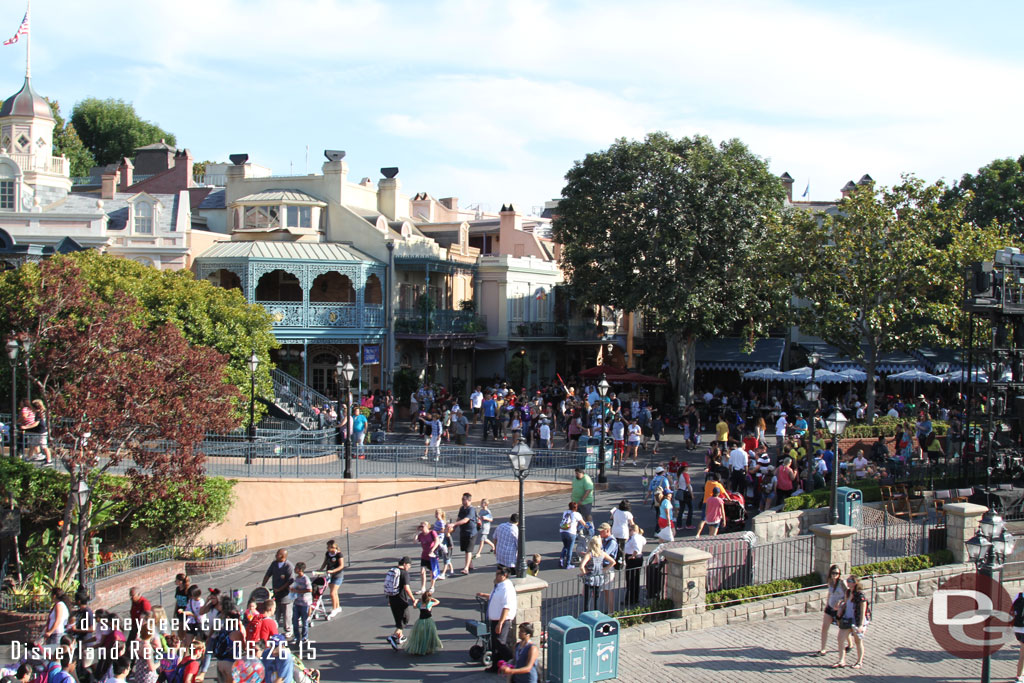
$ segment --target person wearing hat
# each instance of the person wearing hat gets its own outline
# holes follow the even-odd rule
[[[787,415],[785,411],[780,412],[775,425],[775,432],[778,450],[777,461],[780,461],[783,456],[783,450],[785,443],[788,424]]]
[[[671,483],[663,467],[657,466],[654,471],[654,475],[651,480],[645,493],[644,500],[645,505],[659,487],[663,491],[667,491],[671,490]]]
[[[601,545],[604,555],[602,560],[603,582],[607,613],[612,614],[614,605],[614,576],[615,560],[618,556],[618,543],[612,535],[610,523],[602,523],[598,528],[598,535],[601,541]]]

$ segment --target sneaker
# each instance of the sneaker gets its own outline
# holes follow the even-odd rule
[[[686,524],[685,529],[690,530],[692,530],[696,528],[694,525],[687,525]]]
[[[328,613],[327,618],[329,620],[331,619],[342,612],[342,609],[343,608],[339,607],[335,609],[332,609],[332,611]]]
[[[418,459],[425,461],[429,460],[428,459],[428,457],[426,456],[422,456]]]
[[[397,651],[399,649],[399,645],[396,640],[394,635],[390,635],[387,637],[387,641],[392,648]]]
[[[398,642],[399,645],[401,645],[407,642],[408,638],[409,637],[403,636]]]

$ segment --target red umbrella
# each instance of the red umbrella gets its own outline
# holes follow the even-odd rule
[[[627,370],[606,364],[602,364],[594,367],[586,369],[580,372],[578,376],[585,378],[599,378],[602,374],[606,374],[609,378],[625,374],[629,374]]]

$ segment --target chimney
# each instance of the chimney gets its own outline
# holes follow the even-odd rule
[[[401,183],[396,177],[399,169],[395,167],[386,167],[381,169],[381,174],[386,176],[378,181],[377,204],[377,210],[389,220],[400,220],[399,209]]]
[[[453,212],[458,210],[458,197],[448,197],[446,198],[442,198],[438,200],[441,205]]]
[[[182,183],[178,187],[190,188],[195,186],[193,171],[194,158],[189,149],[186,148],[175,153],[175,165],[176,173],[174,174]]]
[[[324,187],[325,199],[330,203],[341,204],[349,170],[348,163],[344,160],[345,152],[338,150],[325,150],[326,161],[322,164],[322,171],[324,178]],[[365,182],[369,183],[368,177]]]
[[[517,243],[522,250],[525,236],[522,230],[522,217],[514,208],[512,204],[502,206],[499,216],[499,242],[497,253],[505,255],[515,255]]]
[[[120,173],[120,182],[118,183],[119,191],[127,192],[129,187],[133,184],[133,173],[134,165],[127,157],[123,157],[117,171]]]
[[[857,185],[870,185],[874,183],[873,179],[869,174],[864,174],[858,182]]]
[[[857,185],[851,180],[841,189],[842,197],[844,198],[848,197],[853,191],[857,189]]]
[[[784,172],[780,177],[785,189],[788,202],[792,203],[793,199],[793,189],[794,181],[788,172]]]
[[[104,173],[101,177],[101,199],[106,200],[112,200],[114,197],[117,190],[120,173],[116,170],[112,172]]]

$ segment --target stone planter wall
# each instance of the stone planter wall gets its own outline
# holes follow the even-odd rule
[[[801,510],[785,512],[765,511],[753,517],[753,530],[759,544],[771,543],[798,536],[809,534],[812,527],[818,524],[827,524],[830,520],[830,512],[828,508],[816,508],[818,509]]]
[[[36,640],[43,631],[48,619],[48,613],[25,613],[0,610],[0,643],[8,644],[16,640],[20,642],[28,642]]]

